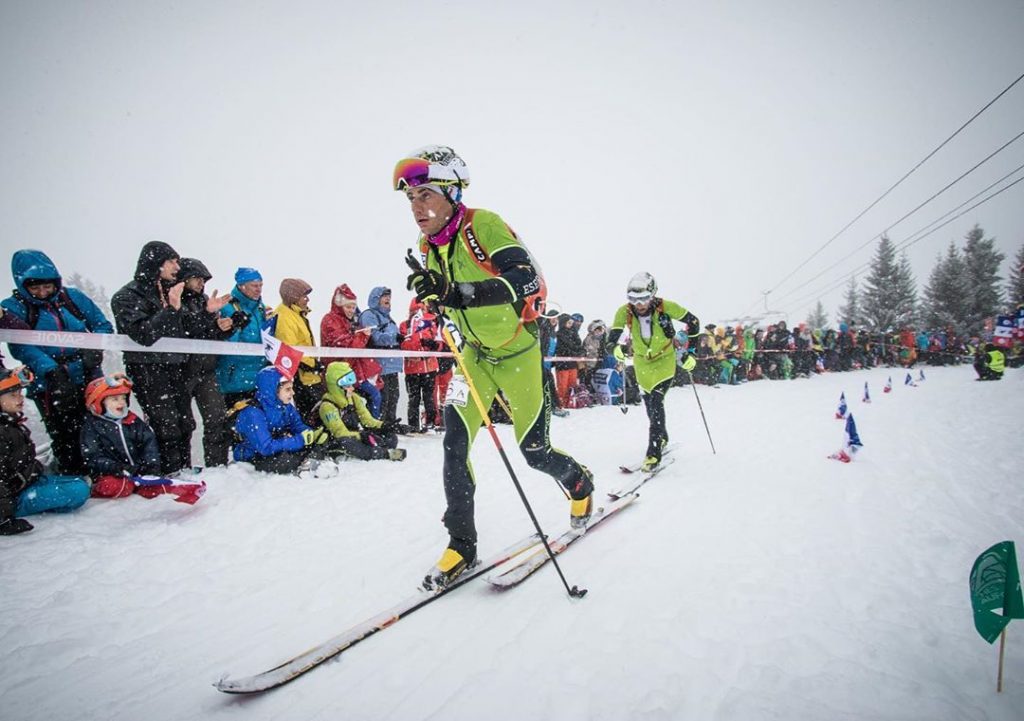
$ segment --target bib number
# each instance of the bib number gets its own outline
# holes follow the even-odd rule
[[[460,374],[453,374],[448,386],[445,401],[445,405],[453,405],[465,408],[468,402],[470,389],[465,377]]]

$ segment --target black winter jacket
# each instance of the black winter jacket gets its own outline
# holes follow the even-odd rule
[[[112,474],[155,475],[160,473],[160,459],[158,443],[153,430],[134,413],[130,412],[120,421],[89,414],[85,417],[80,437],[83,458],[90,473],[94,476]]]
[[[0,521],[13,518],[17,501],[18,494],[38,479],[43,470],[41,465],[36,458],[36,449],[26,425],[24,416],[0,413]]]
[[[217,325],[218,314],[206,311],[207,295],[192,292],[186,289],[182,295],[182,310],[184,314],[183,323],[186,337],[202,340],[225,340],[232,335],[233,330],[222,331]],[[204,354],[189,354],[188,359],[188,371],[190,378],[215,372],[219,356]]]
[[[128,336],[140,345],[151,346],[162,337],[185,337],[185,314],[167,304],[167,290],[173,283],[162,282],[159,276],[160,268],[166,260],[177,257],[175,251],[165,243],[153,241],[144,246],[138,260],[134,279],[115,293],[111,300],[117,331]],[[180,365],[185,363],[188,357],[184,354],[163,353],[124,352],[124,363]]]
[[[582,341],[579,334],[579,330],[574,321],[572,328],[567,327],[565,320],[560,318],[560,324],[556,336],[556,342],[555,357],[583,357],[584,353]],[[555,361],[554,367],[559,370],[569,370],[577,368],[578,361],[559,362]]]

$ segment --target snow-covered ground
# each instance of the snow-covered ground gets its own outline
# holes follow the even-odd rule
[[[281,689],[253,697],[226,696],[211,688],[218,677],[262,671],[405,598],[444,547],[440,437],[409,439],[406,463],[344,463],[340,478],[263,477],[238,467],[207,472],[208,495],[193,508],[163,498],[92,501],[74,515],[36,517],[34,533],[0,541],[0,719],[21,720],[352,719],[813,719],[1018,720],[1024,717],[1024,626],[1009,625],[1004,693],[995,694],[997,647],[986,644],[973,629],[966,577],[976,556],[995,541],[1024,540],[1023,447],[1020,440],[1024,371],[1011,369],[1000,383],[978,383],[966,367],[930,369],[918,388],[905,387],[896,368],[892,394],[881,393],[888,369],[829,375],[811,379],[699,390],[718,453],[712,455],[691,388],[674,389],[668,397],[669,433],[683,444],[676,463],[646,486],[639,501],[560,556],[568,581],[590,589],[584,600],[569,600],[551,567],[506,594],[477,580]],[[642,409],[597,408],[554,420],[553,441],[591,466],[601,491],[621,483],[618,464],[640,459],[647,425]],[[474,447],[481,554],[496,550],[529,533],[530,523],[486,433]],[[503,426],[502,436],[544,528],[553,533],[565,525],[569,506],[550,479],[528,470]],[[844,390],[866,447],[851,465],[825,458],[840,446],[843,424],[832,417]],[[871,383],[873,404],[860,403],[864,381]]]

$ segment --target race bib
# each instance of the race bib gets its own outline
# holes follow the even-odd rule
[[[453,374],[448,386],[445,401],[445,405],[453,405],[461,407],[466,407],[469,399],[469,387],[465,377],[460,374]]]

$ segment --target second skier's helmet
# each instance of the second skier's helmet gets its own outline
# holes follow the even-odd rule
[[[657,291],[657,285],[655,279],[650,273],[644,272],[640,272],[633,276],[628,283],[626,295],[629,302],[635,304],[648,302],[653,299]]]
[[[465,162],[451,147],[439,145],[429,145],[411,152],[396,164],[393,175],[393,188],[398,191],[404,191],[409,188],[425,185],[437,186],[454,204],[461,199],[462,189],[468,187],[470,180],[469,170]]]

